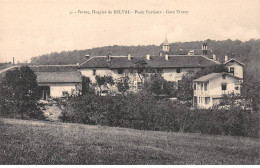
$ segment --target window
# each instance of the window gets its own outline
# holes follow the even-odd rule
[[[209,104],[210,101],[210,97],[205,97],[205,104]]]
[[[194,83],[194,90],[196,90],[196,83]]]
[[[123,69],[118,69],[118,74],[123,74]]]
[[[222,75],[222,79],[226,79],[226,75],[224,75],[226,74]]]
[[[181,68],[177,68],[176,71],[178,73],[182,72],[181,71]]]
[[[65,97],[69,95],[68,92],[69,91],[62,91],[62,92],[63,97]]]
[[[97,75],[96,74],[96,70],[94,68],[93,70],[93,76]]]
[[[142,88],[142,82],[137,82],[137,88],[140,89]]]
[[[207,91],[207,83],[204,83],[204,90]]]
[[[223,92],[224,91],[227,89],[227,85],[225,84],[221,84]]]
[[[234,67],[230,67],[229,73],[230,73],[234,75]]]

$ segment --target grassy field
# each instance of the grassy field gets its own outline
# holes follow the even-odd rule
[[[3,119],[0,124],[0,164],[259,164],[259,143],[258,139],[254,139],[238,137],[217,136],[197,134],[144,131],[130,129],[100,126],[95,126],[76,124],[72,124],[38,121],[30,121],[10,119]]]

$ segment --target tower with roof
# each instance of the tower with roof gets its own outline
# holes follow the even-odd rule
[[[162,49],[159,53],[160,56],[162,56],[166,54],[169,54],[170,50],[169,42],[168,42],[167,38],[166,38],[163,44],[163,48]]]

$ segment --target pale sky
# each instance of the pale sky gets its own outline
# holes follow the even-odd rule
[[[215,40],[238,39],[244,41],[252,39],[260,39],[260,0],[174,0],[165,0],[161,1],[155,0],[117,0],[72,0],[0,0],[0,62],[11,61],[13,57],[20,62],[27,60],[29,62],[31,57],[37,56],[48,53],[66,51],[78,49],[89,49],[95,47],[99,47],[113,45],[149,45],[153,44],[158,45],[162,43],[166,37],[170,43],[180,41],[184,42],[210,39]],[[77,14],[78,10],[85,11],[99,10],[110,11],[117,10],[129,10],[134,13],[128,14]],[[155,10],[165,12],[161,14],[135,14],[135,10]],[[188,11],[188,14],[166,14],[166,10],[174,11],[179,10],[184,11]],[[72,14],[69,12],[77,12]]]

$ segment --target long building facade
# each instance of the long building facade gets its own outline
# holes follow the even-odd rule
[[[207,45],[205,44],[202,45],[202,49],[198,50],[180,51],[170,50],[169,44],[167,40],[164,41],[162,50],[157,54],[159,55],[133,56],[129,55],[125,56],[114,56],[110,55],[104,56],[93,56],[81,64],[78,69],[84,76],[89,77],[92,82],[95,83],[95,75],[104,76],[112,76],[116,80],[120,80],[124,76],[128,76],[130,79],[130,83],[131,89],[129,90],[136,91],[141,86],[143,81],[137,71],[137,67],[140,62],[144,63],[147,71],[146,73],[160,72],[160,73],[164,79],[170,82],[178,82],[178,80],[181,80],[183,75],[190,71],[196,72],[205,68],[212,65],[220,64],[212,53],[207,53]]]

